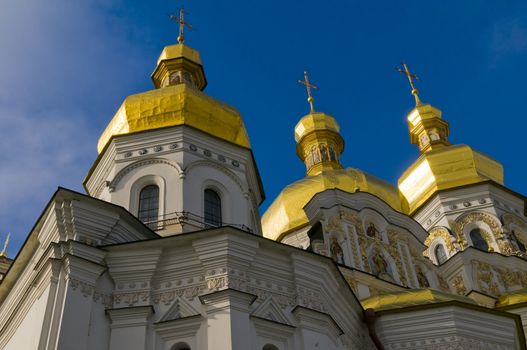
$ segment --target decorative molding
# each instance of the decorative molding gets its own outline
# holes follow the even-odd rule
[[[501,225],[498,219],[491,215],[487,213],[481,212],[471,212],[458,217],[454,222],[452,228],[459,236],[464,236],[464,229],[467,224],[478,222],[478,221],[486,223],[492,231],[492,233],[496,239],[501,238]],[[490,244],[493,242],[487,242]]]
[[[450,256],[456,251],[453,242],[455,239],[449,232],[445,227],[440,226],[436,226],[429,231],[429,235],[424,243],[429,248],[432,242],[432,241],[438,237],[442,237],[448,250]],[[429,256],[429,254],[423,254],[424,256]],[[428,253],[428,249],[424,251]]]
[[[174,168],[178,173],[180,177],[184,176],[184,172],[179,165],[175,162],[166,159],[158,158],[149,158],[147,159],[139,160],[127,166],[118,172],[118,173],[110,183],[108,187],[113,190],[124,177],[132,171],[138,168],[146,165],[157,164],[165,164],[170,166]]]
[[[463,275],[457,275],[451,280],[452,286],[453,286],[456,293],[463,296],[467,293],[467,289],[465,286],[464,280],[462,276]]]
[[[201,166],[210,167],[214,168],[222,172],[234,181],[238,185],[242,192],[248,192],[240,178],[235,174],[227,168],[220,163],[208,160],[199,160],[189,164],[189,165],[185,167],[184,172],[188,174],[192,168]]]

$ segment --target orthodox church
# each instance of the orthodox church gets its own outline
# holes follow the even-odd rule
[[[526,197],[505,187],[502,164],[467,145],[449,143],[449,125],[438,108],[421,101],[407,66],[401,71],[409,77],[416,105],[407,116],[411,142],[420,149],[420,157],[400,176],[397,187],[357,168],[346,168],[339,159],[345,144],[336,118],[313,109],[299,120],[294,130],[297,155],[307,168],[298,181],[286,186],[261,217],[258,209],[265,195],[242,116],[235,108],[204,93],[207,81],[199,52],[184,43],[182,13],[179,43],[164,48],[151,75],[155,89],[127,97],[108,124],[97,145],[98,156],[84,181],[86,195],[60,187],[47,204],[14,260],[0,256],[0,349],[164,350],[247,349],[255,350],[446,349],[526,349],[525,333],[527,322],[527,230]],[[311,87],[306,74],[305,85]]]

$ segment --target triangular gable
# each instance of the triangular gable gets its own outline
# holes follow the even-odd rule
[[[282,310],[278,303],[274,300],[272,296],[270,296],[264,301],[253,311],[251,315],[254,316],[292,326],[294,326],[293,322]]]
[[[193,316],[200,315],[200,312],[195,309],[195,308],[182,298],[178,297],[164,315],[163,315],[158,322],[162,322],[179,319]]]

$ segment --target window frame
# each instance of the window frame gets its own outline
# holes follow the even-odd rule
[[[203,218],[204,222],[207,226],[214,227],[221,227],[225,221],[224,220],[223,200],[221,192],[214,188],[210,187],[206,187],[203,191]],[[207,198],[208,193],[214,194],[214,195],[218,201],[217,203],[211,203]],[[210,208],[208,208],[209,203],[217,207],[212,208],[211,218],[208,217],[208,212]],[[219,216],[218,214],[213,211],[219,211]]]

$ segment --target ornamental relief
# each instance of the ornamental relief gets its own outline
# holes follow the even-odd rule
[[[498,296],[505,292],[517,290],[520,285],[524,289],[527,285],[527,271],[513,270],[507,268],[497,267],[482,261],[477,260],[473,260],[470,262],[474,265],[477,286],[484,292]]]
[[[119,305],[133,306],[150,302],[156,305],[161,303],[167,306],[173,303],[176,298],[184,298],[188,300],[192,300],[200,295],[223,289],[229,288],[256,295],[258,299],[264,300],[271,297],[283,308],[292,307],[299,305],[322,312],[326,312],[328,308],[325,304],[325,299],[320,292],[312,289],[303,287],[291,288],[281,287],[268,281],[252,279],[247,279],[244,272],[229,270],[229,274],[220,275],[208,273],[207,276],[201,276],[197,279],[200,283],[179,288],[173,288],[162,290],[157,289],[128,292],[122,292],[113,296],[113,300],[116,306]],[[167,283],[163,286],[172,286],[172,283]],[[103,298],[99,293],[98,298]],[[113,303],[106,306],[111,307]]]
[[[472,223],[480,221],[486,223],[490,228],[495,238],[497,239],[501,238],[502,234],[501,229],[501,225],[498,219],[491,215],[487,213],[481,212],[473,212],[466,214],[459,217],[451,224],[452,229],[459,236],[464,236],[464,229],[466,225]]]
[[[437,238],[437,237],[441,237],[443,240],[450,256],[454,254],[457,250],[454,244],[455,238],[450,234],[446,228],[442,227],[434,227],[429,231],[429,235],[424,243],[428,248],[433,240]],[[428,249],[423,252],[424,256],[428,257],[429,253]]]
[[[69,277],[68,282],[73,291],[78,291],[86,298],[91,297],[94,302],[99,302],[108,308],[112,307],[113,303],[113,294],[104,293],[100,292],[95,289],[95,286],[86,282]]]
[[[492,295],[497,296],[501,294],[498,284],[496,282],[496,277],[494,272],[490,264],[482,262],[475,260],[471,261],[475,267],[476,273],[476,279],[477,285],[481,291]]]
[[[332,216],[325,222],[324,232],[331,233],[336,233],[343,234],[344,232],[342,225],[342,223],[340,220],[340,215],[337,214]]]
[[[349,256],[348,264],[363,271],[374,274],[380,277],[404,286],[417,285],[417,280],[412,266],[414,262],[411,256],[403,248],[410,244],[410,238],[409,233],[391,228],[387,229],[384,240],[374,223],[370,222],[367,234],[358,214],[350,210],[342,210],[337,214],[333,215],[323,223],[324,232],[329,234],[325,236],[325,252],[338,263],[344,263],[344,256]],[[417,261],[425,261],[425,259],[413,257]],[[377,252],[384,252],[385,256]],[[345,220],[347,226],[343,225]],[[347,252],[343,252],[344,248]]]
[[[460,295],[465,295],[467,291],[467,289],[465,286],[464,280],[462,276],[460,275],[456,275],[451,281],[451,283],[456,293]]]
[[[354,232],[353,227],[348,225],[347,229],[348,229],[350,239],[352,241],[350,245],[351,249],[351,253],[353,261],[354,267],[359,269],[362,268],[361,259],[358,244],[356,244],[357,240],[357,236]]]

